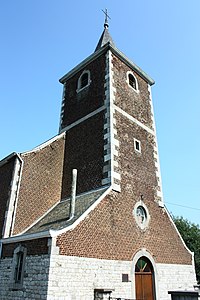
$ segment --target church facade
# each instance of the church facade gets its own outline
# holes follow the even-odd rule
[[[175,226],[163,202],[162,187],[154,117],[151,93],[151,87],[154,83],[153,79],[125,56],[115,45],[109,33],[107,21],[94,53],[60,79],[63,89],[59,134],[55,137],[29,152],[21,153],[13,153],[0,162],[0,232],[1,236],[0,245],[1,254],[0,265],[0,299],[56,299],[79,300],[119,298],[128,299],[166,300],[171,298],[167,291],[180,290],[193,290],[193,286],[196,282],[193,255],[186,246]]]

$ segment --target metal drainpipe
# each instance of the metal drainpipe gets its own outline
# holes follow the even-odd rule
[[[74,217],[75,213],[75,207],[76,193],[77,177],[77,169],[73,169],[72,172],[72,186],[71,195],[70,210],[70,219],[72,219]]]

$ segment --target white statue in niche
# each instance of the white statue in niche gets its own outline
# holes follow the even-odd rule
[[[145,207],[139,206],[138,206],[136,210],[136,215],[138,223],[138,224],[143,225],[144,225],[147,219],[147,214],[144,208]]]

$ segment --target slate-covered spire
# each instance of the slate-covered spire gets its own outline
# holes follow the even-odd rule
[[[104,30],[102,34],[96,47],[95,52],[99,50],[102,47],[109,42],[112,46],[115,46],[112,38],[110,35],[109,31],[108,30],[109,25],[108,22],[108,18],[111,18],[108,15],[107,10],[107,8],[105,12],[103,11],[105,14]]]

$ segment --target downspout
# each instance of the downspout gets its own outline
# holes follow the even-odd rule
[[[77,169],[73,169],[72,172],[72,187],[71,194],[70,209],[70,219],[72,219],[74,217],[75,213],[75,209],[76,193],[77,177]]]

